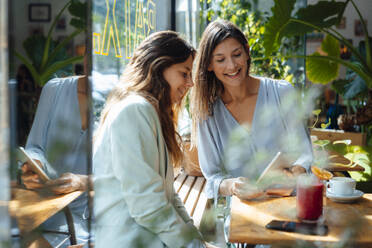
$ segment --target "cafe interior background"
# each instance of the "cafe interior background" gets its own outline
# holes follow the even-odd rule
[[[31,126],[42,87],[50,78],[84,74],[83,56],[88,56],[87,72],[91,79],[91,111],[94,122],[89,128],[92,133],[108,93],[118,80],[136,45],[152,32],[170,29],[178,31],[196,47],[205,27],[210,21],[219,17],[235,22],[247,35],[251,48],[252,57],[259,58],[267,57],[265,43],[265,30],[268,18],[272,15],[273,0],[217,1],[179,0],[118,0],[94,1],[0,0],[0,157],[0,247],[11,247],[17,244],[18,234],[16,224],[8,212],[8,204],[11,197],[10,184],[17,179],[18,165],[13,152],[16,147],[25,145],[26,139]],[[316,52],[325,52],[322,43],[326,37],[325,33],[313,31],[283,40],[278,51],[273,51],[271,55],[277,56],[281,53],[299,56],[289,59],[283,57],[253,61],[253,72],[258,75],[286,79],[302,90],[303,94],[313,85],[320,92],[313,102],[314,111],[308,122],[309,127],[322,129],[315,132],[323,132],[325,139],[334,135],[329,129],[345,129],[344,133],[336,137],[343,140],[353,139],[353,143],[337,150],[352,160],[361,159],[357,162],[366,169],[363,173],[352,173],[351,176],[367,191],[372,192],[372,166],[371,81],[368,85],[362,80],[352,80],[352,72],[342,65],[336,71],[334,63],[328,68],[304,59],[303,55],[310,55]],[[365,54],[365,37],[360,19],[354,7],[349,4],[335,29],[358,50]],[[368,33],[372,34],[372,0],[354,0],[368,28]],[[330,45],[342,60],[353,61],[351,50],[339,43],[331,42]],[[187,104],[184,116],[181,120],[179,129],[182,136],[186,138],[190,131],[190,122],[187,118]],[[42,56],[47,38],[51,40],[48,60],[42,65]],[[319,2],[315,0],[297,0],[294,8],[301,8]],[[342,121],[338,126],[335,115],[346,114]],[[86,156],[91,155],[91,147],[87,147]],[[368,115],[363,119],[360,113]],[[333,112],[326,114],[332,108]],[[323,73],[324,69],[330,72]]]

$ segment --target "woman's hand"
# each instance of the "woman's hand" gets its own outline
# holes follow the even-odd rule
[[[283,169],[283,172],[289,177],[296,177],[300,175],[301,174],[306,173],[306,169],[304,167],[297,165],[293,165],[295,166],[292,166],[288,168]]]
[[[42,188],[44,185],[40,179],[40,178],[36,173],[32,171],[30,166],[29,166],[27,162],[22,165],[21,170],[22,172],[21,179],[23,183],[27,189],[35,189]],[[39,165],[42,169],[42,164],[39,160],[35,160]]]
[[[261,196],[265,194],[263,190],[259,189],[252,183],[246,178],[242,177],[237,177],[239,178],[235,178],[225,179],[221,182],[219,192],[221,195],[226,196],[236,195],[238,197],[242,199],[253,199]]]
[[[264,195],[265,195],[265,191],[260,189],[246,178],[242,177],[238,177],[240,178],[236,178],[235,182],[232,185],[232,193],[238,197],[238,198],[248,200],[258,198]]]
[[[48,186],[54,193],[59,194],[64,194],[69,193],[75,191],[84,191],[87,189],[88,181],[88,177],[89,176],[70,173],[64,173],[57,179],[46,182],[46,186]]]

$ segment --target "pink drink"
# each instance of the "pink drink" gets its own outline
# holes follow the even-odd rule
[[[306,180],[302,181],[297,182],[297,216],[300,220],[307,221],[317,221],[322,214],[323,208],[323,192],[324,186],[322,182],[312,180],[309,184]]]

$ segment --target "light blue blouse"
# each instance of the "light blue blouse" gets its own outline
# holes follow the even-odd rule
[[[303,120],[304,117],[299,104],[298,94],[289,82],[274,80],[267,78],[260,78],[260,85],[252,123],[250,127],[244,127],[240,125],[225,106],[222,100],[218,98],[213,107],[213,115],[198,124],[198,153],[200,166],[203,173],[207,180],[206,191],[208,198],[214,198],[218,196],[219,185],[223,179],[242,176],[256,180],[272,159],[276,153],[280,151],[286,154],[291,158],[291,163],[303,166],[304,168],[308,169],[312,161],[312,148],[307,129],[305,128]]]
[[[82,129],[77,90],[78,77],[68,77],[66,78],[56,78],[51,80],[43,87],[33,124],[27,140],[26,149],[33,159],[37,159],[41,161],[48,176],[54,179],[66,172],[78,174],[87,174],[87,131]],[[87,222],[84,215],[87,205],[87,195],[83,194],[69,205],[71,211],[73,216],[76,234],[79,243],[86,241],[88,237],[87,226]],[[43,223],[44,229],[62,231],[67,231],[66,219],[63,213],[58,213]],[[44,234],[45,237],[54,248],[67,236],[59,234]]]

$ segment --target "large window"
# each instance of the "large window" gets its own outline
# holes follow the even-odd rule
[[[93,92],[94,116],[97,121],[108,93],[119,79],[134,50],[143,39],[155,31],[166,30],[170,29],[171,25],[171,0],[106,0],[104,1],[93,1],[92,28],[92,43],[93,49],[92,54],[93,72],[92,70],[93,82]]]

